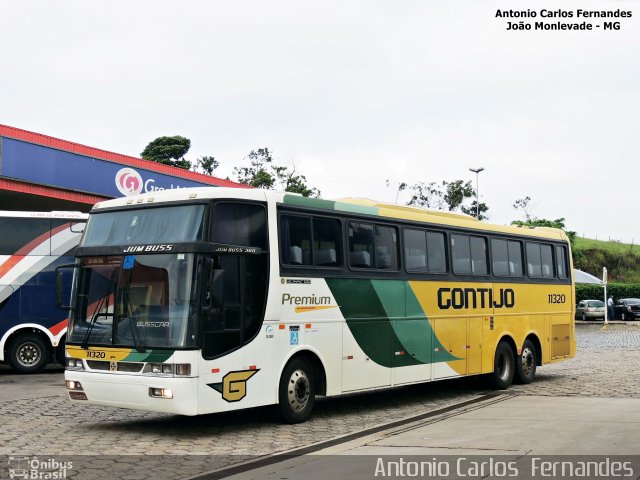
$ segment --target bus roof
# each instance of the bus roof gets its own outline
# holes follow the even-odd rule
[[[413,221],[474,230],[552,239],[567,241],[568,238],[563,230],[545,227],[527,227],[492,224],[461,213],[427,209],[418,207],[383,203],[368,199],[356,198],[347,198],[336,200],[328,200],[306,197],[296,194],[259,189],[246,189],[211,187],[196,187],[159,191],[104,201],[95,205],[92,212],[107,208],[143,205],[148,206],[159,203],[168,203],[220,198],[230,198],[281,203],[287,205],[316,209],[329,210]]]
[[[84,220],[88,218],[88,214],[74,211],[55,211],[45,212],[23,211],[4,211],[0,210],[0,217],[25,218],[52,218],[73,219]]]

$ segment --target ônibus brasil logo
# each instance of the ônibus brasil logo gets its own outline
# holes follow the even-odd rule
[[[143,180],[138,172],[131,168],[122,168],[116,173],[115,180],[116,187],[123,195],[128,196],[139,194],[143,188]]]

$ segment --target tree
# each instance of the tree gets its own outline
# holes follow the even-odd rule
[[[476,217],[476,200],[473,200],[469,207],[465,203],[470,199],[474,198],[475,194],[471,181],[455,180],[451,182],[443,181],[439,183],[435,182],[419,182],[408,187],[412,193],[411,200],[406,204],[452,211],[459,211],[472,216]],[[480,203],[479,208],[479,219],[487,219],[486,211],[490,208],[484,203]]]
[[[408,186],[409,185],[405,182],[393,182],[393,183],[388,179],[387,178],[386,183],[387,188],[392,187],[395,189],[396,193],[395,204],[396,202],[397,204],[400,193],[405,190]]]
[[[423,183],[425,182],[419,182],[408,187],[412,193],[412,196],[407,204],[410,205],[432,208],[442,208],[444,205],[443,192],[435,182]]]
[[[542,219],[533,216],[530,205],[532,199],[528,196],[524,197],[516,200],[513,205],[513,208],[517,210],[522,210],[525,216],[525,220],[515,220],[510,224],[515,225],[531,227],[546,227],[562,229],[567,235],[573,247],[576,235],[576,232],[567,230],[565,223],[565,218],[559,218],[554,220]]]
[[[485,215],[489,208],[486,204],[481,201],[478,207],[477,200],[473,200],[473,201],[469,207],[462,205],[460,210],[464,213],[473,217],[477,217],[478,220],[487,220],[489,217]]]
[[[276,179],[269,172],[273,160],[268,148],[259,148],[261,149],[251,151],[246,157],[250,163],[250,167],[234,167],[233,173],[236,177],[238,182],[258,188],[268,189],[273,187]]]
[[[463,202],[468,198],[472,198],[475,194],[471,181],[463,182],[463,180],[456,180],[449,183],[443,181],[444,193],[443,198],[448,207],[449,211],[455,211],[462,206]]]
[[[233,172],[238,182],[258,188],[268,189],[277,188],[289,192],[298,193],[307,197],[320,197],[320,192],[317,188],[308,186],[306,176],[297,173],[295,163],[290,166],[274,165],[272,155],[267,147],[256,150],[252,150],[246,157],[249,161],[249,167],[235,167]]]
[[[520,199],[518,199],[514,202],[513,206],[516,210],[521,209],[525,216],[525,221],[530,221],[532,220],[530,203],[532,199],[528,196],[527,196]]]
[[[528,221],[524,221],[516,220],[512,221],[512,225],[515,225],[531,227],[546,227],[562,229],[567,235],[570,241],[570,243],[573,247],[575,241],[576,233],[575,231],[570,231],[566,229],[565,218],[560,218],[553,220],[534,218]]]
[[[184,158],[191,145],[190,139],[177,135],[175,136],[165,136],[159,137],[149,143],[145,148],[141,154],[142,158],[148,160],[188,170],[192,167],[190,162]]]
[[[202,156],[197,159],[193,169],[194,170],[197,168],[202,169],[203,173],[212,176],[214,171],[219,165],[219,161],[214,158],[216,157],[210,156]]]

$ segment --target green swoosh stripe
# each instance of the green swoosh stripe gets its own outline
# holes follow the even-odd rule
[[[172,350],[147,350],[149,351],[141,352],[133,351],[124,359],[125,361],[140,362],[155,362],[160,363],[165,361],[173,355],[174,351]]]
[[[456,358],[444,349],[434,333],[412,290],[406,281],[353,279],[326,279],[327,283],[340,308],[350,330],[363,352],[376,363],[389,368],[455,360]],[[401,351],[406,353],[402,355],[394,355]],[[438,346],[440,351],[434,351]]]

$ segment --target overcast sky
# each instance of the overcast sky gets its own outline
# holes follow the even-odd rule
[[[469,167],[485,167],[479,178],[480,199],[489,205],[490,222],[505,224],[523,216],[511,207],[516,198],[531,196],[534,215],[543,218],[565,217],[569,228],[593,238],[640,242],[640,60],[640,2],[631,0],[590,2],[406,0],[398,1],[221,1],[19,0],[0,3],[0,123],[137,157],[149,141],[161,135],[184,135],[193,141],[188,158],[212,154],[223,164],[215,173],[226,178],[252,148],[269,147],[279,163],[293,162],[325,198],[359,196],[394,202],[397,194],[385,182],[476,180]],[[506,31],[506,19],[495,18],[496,9],[558,9],[570,11],[581,9],[632,11],[632,18],[622,20],[619,31]]]

